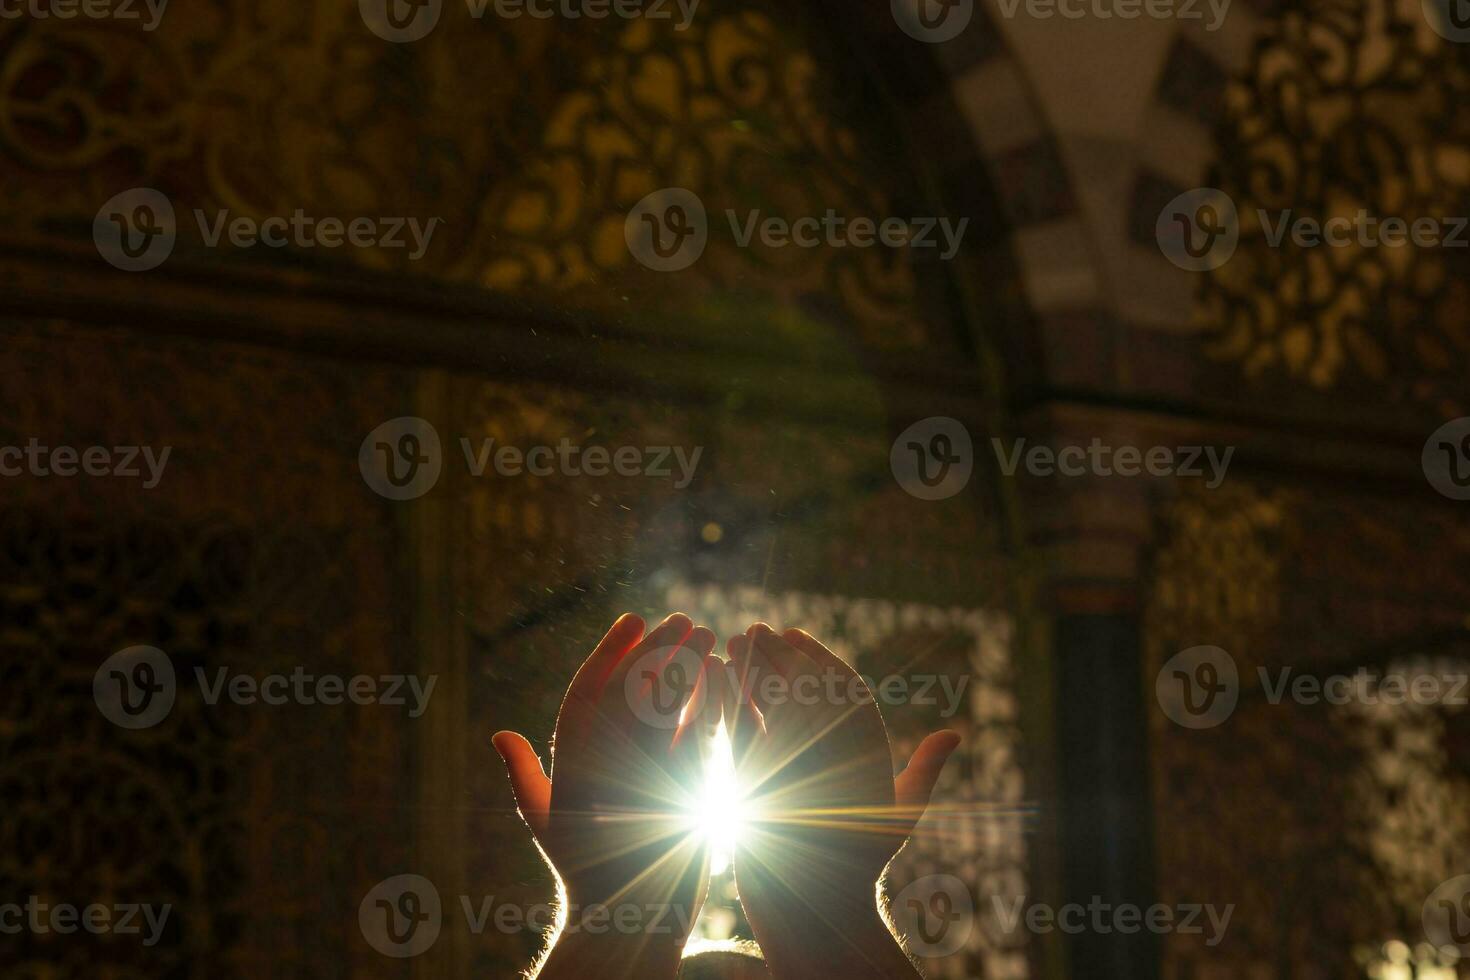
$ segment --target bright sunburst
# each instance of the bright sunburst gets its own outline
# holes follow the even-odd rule
[[[711,755],[706,765],[703,786],[694,794],[687,815],[691,829],[710,844],[711,874],[719,875],[727,869],[748,821],[748,804],[734,766],[729,737],[725,725],[721,721]]]

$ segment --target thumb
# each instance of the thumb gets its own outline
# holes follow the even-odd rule
[[[923,814],[929,803],[934,787],[947,760],[961,741],[959,734],[948,729],[928,735],[914,752],[907,767],[895,780],[895,802],[900,811],[915,824]]]
[[[505,762],[516,801],[523,817],[539,840],[543,838],[548,825],[551,796],[551,784],[544,772],[541,761],[526,738],[516,732],[500,731],[493,736],[492,743]]]

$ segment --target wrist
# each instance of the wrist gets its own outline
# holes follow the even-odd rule
[[[610,980],[672,980],[677,974],[682,952],[682,938],[637,928],[626,918],[619,924],[614,905],[594,905],[586,907],[568,906],[568,919],[556,937],[543,965],[536,975],[539,980],[582,980],[590,975]]]
[[[879,912],[875,883],[858,880],[790,883],[764,879],[748,873],[739,880],[740,893],[753,931],[774,979],[819,976],[840,976],[847,980],[891,980],[920,976]]]

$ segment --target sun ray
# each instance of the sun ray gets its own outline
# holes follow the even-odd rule
[[[692,795],[686,809],[686,818],[690,830],[708,843],[710,850],[711,874],[720,875],[728,868],[753,816],[748,795],[735,768],[729,736],[725,724],[720,722],[710,756],[706,763],[703,784]]]

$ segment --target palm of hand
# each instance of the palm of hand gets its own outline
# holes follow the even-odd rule
[[[903,773],[895,780],[888,732],[870,691],[858,675],[827,648],[799,629],[778,636],[761,623],[730,641],[724,712],[739,770],[749,794],[754,824],[735,860],[742,905],[770,962],[807,966],[809,940],[790,924],[843,913],[877,922],[875,885],[922,815],[943,765],[960,740],[954,732],[934,732],[921,743]]]
[[[852,669],[805,634],[792,630],[787,640],[757,626],[735,650],[736,673],[744,673],[745,725],[736,717],[734,742],[739,768],[751,790],[758,832],[751,845],[754,857],[783,864],[792,873],[791,860],[799,866],[822,854],[823,860],[839,860],[847,871],[871,885],[908,834],[906,826],[895,837],[892,753],[881,714]],[[758,727],[748,706],[761,713]]]
[[[719,719],[719,699],[705,696],[709,686],[706,659],[715,639],[708,630],[694,629],[687,617],[675,615],[644,637],[642,621],[628,615],[618,621],[579,671],[568,690],[556,724],[554,773],[548,780],[525,739],[513,733],[498,733],[495,744],[508,761],[519,806],[541,847],[563,881],[573,911],[615,903],[639,908],[641,914],[672,915],[676,923],[691,924],[702,901],[708,873],[703,843],[690,836],[680,813],[689,786],[701,770]]]
[[[733,739],[739,768],[751,796],[757,831],[748,849],[751,859],[782,866],[789,877],[812,863],[838,864],[843,875],[871,886],[912,828],[898,820],[890,743],[881,715],[862,681],[846,664],[806,634],[793,630],[782,637],[759,625],[731,644],[731,675],[750,698],[728,710],[735,719]]]

